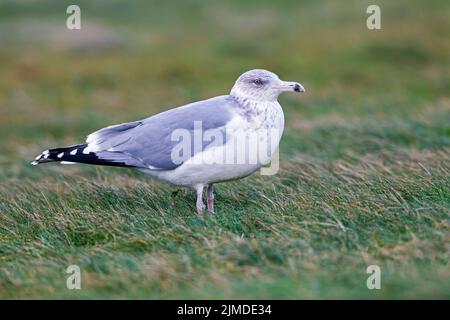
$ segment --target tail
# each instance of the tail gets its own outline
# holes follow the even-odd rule
[[[136,166],[131,163],[125,163],[129,161],[124,161],[116,156],[104,158],[102,154],[98,154],[94,152],[90,152],[86,153],[85,150],[88,144],[80,144],[73,146],[46,150],[39,155],[31,164],[36,165],[43,163],[50,162],[59,162],[63,164],[69,164],[80,163],[97,165],[114,166],[127,166],[125,167]]]

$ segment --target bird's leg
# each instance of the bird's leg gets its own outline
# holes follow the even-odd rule
[[[213,184],[209,184],[207,188],[206,195],[208,211],[211,213],[214,213],[214,197],[213,188]]]
[[[196,186],[196,191],[197,195],[196,206],[197,212],[199,215],[203,214],[203,213],[205,206],[203,202],[203,190],[204,186],[202,185],[198,185],[200,186]]]

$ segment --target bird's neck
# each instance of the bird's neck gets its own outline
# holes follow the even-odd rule
[[[243,104],[260,104],[275,103],[277,102],[278,94],[275,94],[269,91],[259,90],[261,91],[254,91],[250,92],[243,89],[236,85],[231,89],[230,95],[238,101]]]
[[[236,101],[237,101],[241,108],[249,110],[254,110],[256,111],[268,108],[270,106],[278,103],[277,99],[268,99],[261,97],[256,97],[247,95],[242,92],[236,88],[235,87],[230,91],[230,96]]]
[[[262,121],[267,118],[267,115],[272,113],[276,110],[279,105],[278,100],[267,100],[253,99],[245,96],[239,95],[233,95],[231,92],[230,96],[238,103],[239,107],[239,112],[243,115],[250,121]]]

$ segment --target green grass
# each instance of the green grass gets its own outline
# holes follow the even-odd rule
[[[65,31],[65,1],[3,1],[0,5],[0,201],[0,298],[287,298],[450,298],[449,243],[450,183],[450,81],[448,1],[377,1],[382,9],[382,31],[368,31],[365,26],[367,1],[280,1],[235,1],[226,2],[180,1],[161,2],[81,1],[83,30],[94,36],[94,43]],[[282,79],[299,81],[307,88],[307,95],[283,95],[280,100],[286,114],[286,127],[281,146],[281,168],[277,176],[256,176],[216,186],[216,215],[196,216],[193,194],[150,180],[133,170],[51,164],[34,167],[28,163],[45,148],[81,142],[87,134],[103,126],[142,118],[174,106],[228,92],[237,75],[256,66],[277,72]],[[73,263],[82,268],[82,290],[67,290],[65,269]],[[372,264],[382,267],[382,290],[367,290],[365,268]]]

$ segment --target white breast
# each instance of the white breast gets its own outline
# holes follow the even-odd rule
[[[176,185],[188,186],[232,180],[241,178],[249,175],[270,162],[270,158],[278,147],[284,127],[284,117],[282,109],[278,102],[255,105],[254,113],[237,113],[226,126],[227,142],[223,145],[206,149],[188,160],[174,170],[166,171],[155,171],[149,170],[147,173],[154,177]]]

